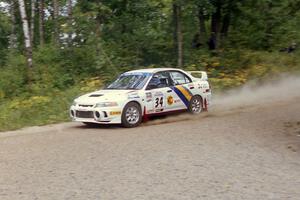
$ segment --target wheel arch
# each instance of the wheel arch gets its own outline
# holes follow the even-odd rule
[[[193,96],[197,96],[200,97],[202,105],[202,107],[204,110],[205,111],[209,110],[208,109],[207,106],[207,102],[206,98],[203,98],[202,95],[198,94],[197,94]]]
[[[138,104],[142,112],[142,117],[143,115],[143,113],[144,109],[139,101],[135,100],[131,100],[129,101],[125,104],[123,108],[125,108],[126,105],[130,103],[134,103]]]
[[[126,104],[124,104],[123,110],[122,108],[121,123],[122,125],[127,128],[132,128],[137,126],[141,123],[143,119],[142,120],[143,116],[143,112],[142,112],[143,110],[141,106],[141,103],[139,101],[133,100],[128,101]],[[125,117],[126,113],[124,111],[129,104],[136,104],[135,107],[139,108],[140,112],[140,115],[138,121],[134,121],[134,123],[133,124],[126,120],[128,119],[125,119],[126,115]]]
[[[203,105],[203,98],[200,94],[196,94],[194,96],[193,94],[193,98],[195,96],[201,97],[200,98]]]
[[[202,105],[202,108],[205,110],[203,111],[207,111],[207,104],[206,99],[201,96],[203,95],[197,94],[193,96],[197,96],[200,97]]]

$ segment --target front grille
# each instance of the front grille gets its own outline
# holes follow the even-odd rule
[[[79,104],[79,107],[93,107],[93,105],[89,105]]]
[[[91,111],[76,111],[76,117],[81,118],[94,118],[93,112]]]

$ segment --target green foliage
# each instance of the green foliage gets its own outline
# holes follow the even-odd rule
[[[7,16],[0,12],[0,66],[4,64],[6,56],[6,50],[9,44],[8,42],[9,40],[10,27],[9,20],[8,16]]]
[[[67,121],[68,117],[68,109],[72,100],[78,93],[78,88],[74,86],[74,88],[61,92],[52,93],[47,96],[33,96],[25,98],[26,97],[19,97],[15,98],[11,101],[2,101],[0,105],[1,112],[0,115],[0,131],[3,130],[15,129],[30,125],[40,125],[52,123],[62,121]]]
[[[291,73],[300,73],[300,52],[294,54],[290,54],[277,52],[254,51],[243,49],[238,50],[232,49],[224,52],[221,52],[217,55],[204,54],[198,58],[198,62],[194,60],[193,64],[187,65],[186,68],[188,70],[204,70],[208,72],[210,82],[215,92],[240,86],[244,84],[250,80],[255,80],[259,81],[272,79],[272,78],[276,79],[280,74]]]
[[[238,17],[234,19],[229,37],[229,41],[236,47],[241,45],[247,48],[258,50],[279,50],[280,48],[289,46],[291,43],[300,41],[300,37],[297,33],[299,30],[299,4],[297,12],[295,7],[296,2],[287,0],[283,1],[276,0],[276,1],[263,0],[263,1],[250,0],[248,1],[244,1],[238,4]]]
[[[26,74],[26,70],[25,59],[22,55],[13,53],[14,52],[10,52],[8,55],[7,62],[7,67],[0,67],[1,72],[0,73],[0,100],[5,97],[10,98],[15,96],[19,96],[26,92],[26,89],[27,85],[25,84]]]

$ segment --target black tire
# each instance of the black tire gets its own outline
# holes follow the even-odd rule
[[[138,126],[142,121],[142,113],[141,108],[138,103],[134,102],[130,102],[124,107],[121,118],[122,124],[122,126],[128,128],[132,128]]]
[[[203,110],[203,102],[201,97],[199,96],[193,96],[190,101],[189,105],[189,109],[188,109],[191,114],[198,114],[202,112]]]

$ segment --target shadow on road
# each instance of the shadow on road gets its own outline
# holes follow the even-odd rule
[[[115,129],[122,128],[122,126],[118,124],[95,124],[97,123],[93,124],[82,124],[84,123],[80,124],[74,127],[74,128],[83,129]]]
[[[168,116],[166,115],[156,116],[150,117],[145,123],[145,121],[140,124],[140,126],[158,125],[159,124],[166,123],[170,123],[178,121],[181,121],[180,116],[182,116],[185,114],[175,114],[177,115],[172,115]],[[88,124],[80,123],[76,125],[75,124],[74,128],[81,129],[120,129],[125,128],[120,124],[102,124],[90,123]],[[176,118],[175,116],[179,117],[178,120],[173,120]]]

